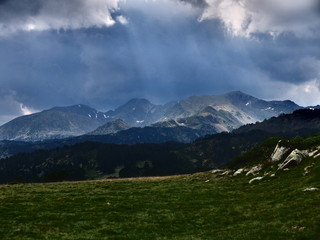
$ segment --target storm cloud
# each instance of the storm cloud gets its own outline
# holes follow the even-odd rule
[[[167,0],[151,1],[139,0],[115,1],[86,0],[53,1],[37,0],[7,0],[0,3],[0,123],[24,114],[58,105],[68,105],[84,103],[102,110],[108,110],[135,97],[143,97],[159,103],[194,95],[218,94],[234,90],[240,90],[261,98],[270,99],[291,99],[302,105],[314,105],[320,103],[320,54],[318,29],[319,15],[312,0],[298,1],[290,5],[290,1],[217,0]]]

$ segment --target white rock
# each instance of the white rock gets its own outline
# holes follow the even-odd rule
[[[304,172],[303,176],[305,176],[310,173],[311,170],[314,165],[314,163],[304,168]]]
[[[234,176],[236,176],[244,172],[244,169],[242,168],[238,169],[233,175]]]
[[[259,181],[263,179],[265,177],[257,177],[252,179],[249,181],[249,185],[250,184],[255,181]]]
[[[320,153],[318,154],[313,156],[313,158],[317,158],[320,157]]]
[[[231,170],[228,170],[220,174],[220,176],[226,176],[232,172]]]
[[[302,191],[317,191],[320,189],[313,187],[309,187],[311,188],[307,188]]]
[[[271,172],[266,172],[265,171],[264,176],[267,176],[271,174]]]
[[[300,164],[303,159],[308,156],[308,152],[307,151],[303,151],[296,149],[292,151],[282,164],[280,164],[279,169],[283,169],[288,168],[291,166],[297,165]]]
[[[317,155],[318,151],[318,149],[314,151],[309,153],[309,157],[315,157],[313,156]]]
[[[215,174],[218,173],[223,172],[223,170],[219,169],[214,169],[214,171],[213,169],[211,173]]]
[[[280,161],[283,157],[285,153],[286,154],[289,150],[290,149],[282,146],[280,146],[281,140],[280,140],[277,145],[274,151],[271,156],[271,161],[274,162]]]
[[[246,174],[246,176],[251,175],[249,174],[256,175],[257,175],[262,168],[262,166],[260,165],[258,165],[254,167],[249,170]]]
[[[275,177],[275,174],[271,174],[270,177]]]

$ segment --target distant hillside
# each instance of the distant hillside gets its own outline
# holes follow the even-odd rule
[[[242,133],[251,131],[256,130],[260,130],[278,134],[281,133],[285,134],[290,132],[291,134],[302,135],[310,134],[314,133],[320,129],[320,109],[310,108],[312,109],[302,109],[295,111],[291,114],[283,114],[278,117],[273,117],[267,121],[264,121],[259,123],[246,125],[234,131],[234,133]]]
[[[142,128],[136,127],[130,128],[126,130],[119,131],[105,135],[100,135],[101,131],[105,131],[105,125],[101,129],[85,135],[77,137],[72,137],[68,138],[33,142],[4,141],[0,141],[0,159],[8,157],[21,152],[32,152],[41,149],[53,149],[58,147],[69,146],[76,144],[90,141],[91,142],[95,142],[115,144],[128,144],[130,145],[140,143],[163,143],[173,141],[183,143],[189,143],[200,137],[216,131],[209,129],[194,129],[182,126],[172,127],[146,127]]]
[[[126,130],[131,128],[132,126],[128,124],[122,120],[121,119],[117,119],[117,120],[109,122],[99,127],[93,131],[89,133],[86,134],[89,135],[103,135],[114,134],[120,131]]]
[[[158,144],[140,144],[132,146],[86,142],[72,146],[60,148],[53,150],[38,150],[31,154],[22,153],[7,159],[0,160],[0,183],[19,181],[28,182],[59,181],[66,180],[77,180],[94,179],[104,177],[131,177],[135,176],[168,175],[175,174],[181,172],[193,172],[194,170],[190,162],[176,156],[175,151],[182,148],[183,144],[174,143]]]

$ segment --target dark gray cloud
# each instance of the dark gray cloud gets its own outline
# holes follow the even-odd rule
[[[40,10],[43,6],[42,2],[38,0],[3,0],[1,1],[0,2],[0,10],[1,14],[0,17],[1,21],[7,21],[18,18],[23,18],[36,15],[39,14]]]
[[[315,34],[302,36],[291,31],[283,31],[272,37],[268,32],[252,32],[250,36],[230,34],[222,18],[208,18],[204,21],[197,21],[206,8],[193,8],[192,5],[171,0],[153,1],[136,0],[121,3],[118,10],[109,14],[113,20],[122,15],[128,20],[127,24],[116,22],[111,26],[76,27],[63,29],[51,28],[41,31],[13,31],[0,38],[0,122],[33,110],[39,110],[57,105],[68,105],[80,103],[88,104],[101,110],[108,110],[134,97],[144,97],[158,103],[178,99],[192,95],[200,95],[217,94],[234,90],[241,90],[258,97],[270,99],[282,99],[291,98],[301,104],[319,104],[320,61],[319,36]],[[41,6],[36,12],[38,22],[56,22],[53,12],[49,18],[45,17],[47,13]],[[12,29],[19,29],[12,19],[8,23]],[[197,2],[192,1],[194,5],[201,5],[201,1]],[[74,26],[82,26],[74,20]]]

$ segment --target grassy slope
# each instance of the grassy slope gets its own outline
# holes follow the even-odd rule
[[[38,184],[12,185],[0,185],[0,239],[107,239],[118,240],[185,239],[264,239],[320,239],[320,191],[310,192],[302,192],[307,187],[320,187],[320,171],[319,160],[310,159],[305,161],[299,166],[288,171],[254,184],[248,184],[249,178],[244,176],[219,178],[210,173],[202,173],[191,175],[157,178],[132,179],[101,181],[73,182]],[[312,161],[317,161],[316,166],[308,176],[302,176],[304,166],[310,165]]]

